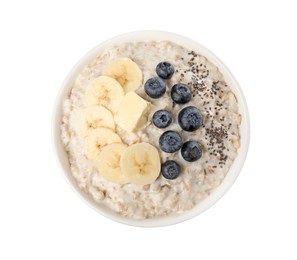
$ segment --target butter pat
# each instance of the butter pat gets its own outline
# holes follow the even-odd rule
[[[114,118],[116,123],[117,124],[126,131],[131,132],[135,132],[146,126],[149,122],[148,123],[148,118],[150,107],[150,103],[145,100],[132,91],[130,91],[125,95],[123,100]]]

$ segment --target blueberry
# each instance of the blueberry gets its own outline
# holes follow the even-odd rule
[[[159,77],[163,79],[170,79],[172,76],[174,72],[174,68],[173,65],[168,62],[164,61],[165,62],[161,62],[157,65],[156,70],[156,72]]]
[[[202,154],[202,150],[201,146],[198,142],[194,141],[188,141],[184,143],[181,149],[181,154],[184,159],[189,162],[192,162],[197,160],[201,158]]]
[[[173,153],[177,151],[181,148],[182,144],[182,140],[180,135],[176,132],[172,131],[166,131],[160,136],[159,141],[159,145],[161,150],[168,153]]]
[[[203,124],[203,117],[200,111],[200,110],[193,106],[189,106],[184,108],[179,112],[178,117],[178,122],[181,127],[183,130],[191,132],[196,130],[202,126]]]
[[[179,176],[181,167],[180,166],[178,163],[172,160],[169,160],[167,161],[161,165],[161,171],[164,178],[172,180],[177,178]]]
[[[174,102],[178,104],[184,104],[190,101],[192,97],[192,94],[189,88],[186,84],[176,84],[172,87],[171,92],[171,97]]]
[[[147,80],[144,87],[146,94],[152,98],[159,98],[165,93],[166,89],[166,85],[164,81],[160,78],[159,77],[155,77],[153,78],[149,78],[151,79]]]
[[[155,126],[159,128],[165,128],[169,126],[171,124],[172,120],[172,116],[170,112],[166,110],[158,110],[153,114],[152,121]]]

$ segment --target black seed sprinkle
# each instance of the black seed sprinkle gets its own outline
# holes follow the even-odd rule
[[[177,81],[188,85],[192,92],[193,97],[197,96],[200,100],[208,123],[202,126],[205,130],[205,134],[206,148],[209,152],[211,156],[216,156],[219,160],[219,164],[221,168],[224,166],[228,158],[226,154],[229,149],[225,146],[226,140],[228,143],[230,133],[229,131],[232,125],[233,124],[224,125],[225,117],[223,116],[219,116],[221,110],[228,109],[224,105],[225,102],[221,99],[224,91],[221,89],[228,86],[224,80],[214,80],[209,88],[204,79],[208,77],[210,72],[205,63],[196,64],[200,56],[193,51],[188,52],[188,57],[181,57],[181,60],[184,60],[189,65],[189,69],[183,70],[176,70],[176,73],[180,72],[180,76]],[[215,104],[212,106],[209,101],[204,99],[215,99]],[[185,78],[189,79],[188,82],[184,82]],[[176,106],[173,102],[172,107]],[[214,117],[216,118],[214,123]]]

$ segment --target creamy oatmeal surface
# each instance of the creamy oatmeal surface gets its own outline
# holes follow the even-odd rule
[[[217,67],[212,64],[204,57],[195,52],[169,42],[152,42],[143,42],[129,43],[119,46],[115,46],[108,49],[103,53],[94,58],[93,62],[86,66],[76,80],[68,99],[64,101],[62,123],[61,127],[62,139],[69,156],[71,171],[79,187],[85,192],[90,194],[97,203],[105,205],[121,215],[136,218],[144,218],[179,213],[189,210],[206,197],[222,182],[237,154],[237,150],[240,146],[239,126],[241,122],[241,116],[238,111],[237,99]],[[137,63],[143,74],[144,81],[156,76],[155,68],[160,61],[169,61],[176,69],[171,79],[167,81],[167,89],[165,95],[159,99],[153,99],[147,96],[142,86],[135,92],[155,106],[151,112],[161,109],[171,110],[173,117],[173,123],[165,129],[156,128],[152,123],[145,128],[135,133],[127,132],[117,126],[116,131],[125,143],[129,145],[139,142],[147,142],[155,146],[159,151],[162,163],[171,158],[178,162],[182,168],[180,176],[173,180],[167,180],[161,174],[153,184],[144,185],[111,183],[102,177],[92,162],[88,160],[83,152],[83,144],[82,139],[78,133],[77,116],[78,111],[84,107],[83,99],[86,87],[90,81],[101,75],[103,67],[112,60],[121,57],[128,57]],[[159,149],[158,141],[161,134],[168,130],[176,130],[182,135],[184,141],[197,141],[201,144],[203,151],[202,157],[194,162],[186,162],[181,156],[179,151],[172,154],[166,153]],[[195,132],[184,132],[177,123],[177,114],[184,107],[190,105],[198,107],[203,115],[204,125]],[[184,105],[175,104],[170,97],[170,88],[177,83],[186,83],[191,89],[193,96],[190,102]]]

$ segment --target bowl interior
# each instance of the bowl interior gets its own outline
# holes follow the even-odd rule
[[[185,37],[171,33],[156,31],[139,31],[118,36],[99,45],[86,54],[72,69],[64,81],[58,94],[53,116],[53,138],[54,146],[58,161],[67,179],[70,183],[72,187],[86,203],[103,215],[113,220],[129,225],[147,227],[171,225],[191,218],[201,213],[210,207],[223,196],[232,185],[238,176],[246,157],[249,143],[249,130],[250,132],[248,110],[244,96],[239,85],[227,67],[210,51],[198,43]],[[92,197],[79,189],[70,171],[70,167],[67,154],[64,149],[60,136],[60,129],[62,114],[62,103],[68,96],[77,76],[88,63],[92,61],[95,57],[109,47],[115,45],[127,42],[140,41],[146,40],[151,40],[162,41],[167,40],[183,46],[188,49],[196,51],[204,56],[219,68],[223,75],[227,83],[235,94],[238,100],[239,110],[242,116],[242,122],[240,127],[241,145],[237,156],[222,183],[205,199],[190,211],[177,215],[158,217],[152,219],[138,220],[122,217],[103,205],[99,205],[93,201]]]

